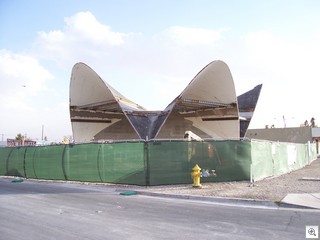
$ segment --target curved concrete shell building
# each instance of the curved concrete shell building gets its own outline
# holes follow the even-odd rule
[[[189,84],[180,95],[179,95],[162,111],[149,111],[137,104],[129,100],[113,88],[84,63],[78,63],[73,66],[70,85],[70,116],[72,125],[73,137],[75,142],[84,142],[102,140],[165,139],[182,139],[186,131],[190,131],[202,138],[240,139],[240,119],[235,88],[231,73],[227,65],[221,61],[213,61],[200,71]],[[250,122],[251,117],[245,121]]]

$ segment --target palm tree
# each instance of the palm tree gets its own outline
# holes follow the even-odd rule
[[[15,137],[15,140],[22,141],[24,140],[24,136],[20,133],[16,135],[18,136]]]
[[[314,127],[312,128],[316,127],[315,120],[315,118],[313,116],[310,121],[311,123],[311,127]]]

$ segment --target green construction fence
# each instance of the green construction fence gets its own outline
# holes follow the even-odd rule
[[[28,147],[0,148],[0,175],[7,176],[17,176],[26,178],[75,181],[115,183],[150,186],[155,185],[192,183],[191,172],[193,167],[197,164],[202,168],[202,175],[201,182],[231,181],[246,180],[256,180],[285,173],[302,167],[316,159],[316,150],[314,144],[295,144],[259,141],[239,140],[209,140],[203,141],[165,140],[159,141],[123,142],[75,144]]]
[[[316,146],[314,143],[299,144],[279,142],[259,141],[251,141],[251,155],[252,159],[251,174],[252,172],[251,178],[254,180],[258,180],[263,179],[268,177],[277,176],[299,169],[309,164],[313,161],[317,159]]]

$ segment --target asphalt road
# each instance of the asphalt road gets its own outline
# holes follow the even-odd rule
[[[19,183],[13,183],[11,179],[0,178],[0,239],[7,240],[25,239],[36,240],[57,239],[61,240],[82,239],[110,239],[114,240],[121,239],[184,239],[269,239],[305,239],[305,225],[320,225],[320,211],[313,210],[283,209],[230,206],[219,205],[206,201],[193,201],[185,199],[153,197],[141,195],[124,196],[114,187],[77,184],[71,183],[36,182],[26,181]]]

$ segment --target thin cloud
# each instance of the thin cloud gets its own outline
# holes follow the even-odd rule
[[[192,28],[180,26],[174,26],[159,32],[151,36],[146,36],[139,32],[121,32],[113,31],[111,27],[98,21],[92,13],[88,12],[80,12],[72,16],[65,18],[65,25],[62,29],[45,32],[39,32],[34,46],[34,50],[39,58],[50,59],[61,65],[71,65],[79,61],[83,61],[102,69],[120,69],[126,68],[134,72],[167,73],[174,74],[181,68],[180,74],[186,72],[191,66],[195,64],[195,56],[197,59],[196,68],[201,68],[209,62],[215,59],[212,58],[213,49],[221,39],[221,32],[212,29]]]
[[[15,136],[19,133],[25,134],[32,133],[30,137],[34,137],[34,128],[40,126],[43,118],[43,113],[41,109],[38,105],[45,104],[46,100],[41,97],[48,91],[47,83],[54,79],[54,77],[48,70],[39,63],[37,59],[27,55],[15,53],[2,49],[0,52],[0,77],[1,81],[0,96],[0,112],[5,113],[0,120],[1,131],[7,139]],[[52,115],[49,118],[54,119]]]
[[[99,22],[91,12],[79,12],[73,16],[65,18],[66,27],[66,31],[75,37],[74,41],[77,39],[86,40],[98,44],[106,43],[110,45],[115,46],[120,45],[124,43],[126,34],[112,31],[110,26],[105,25]]]
[[[174,43],[181,45],[188,45],[186,46],[195,45],[212,45],[216,43],[221,37],[219,32],[214,30],[198,28],[192,28],[180,26],[169,27],[165,32]]]
[[[38,60],[30,56],[14,53],[7,50],[0,50],[0,75],[1,81],[0,96],[2,107],[11,106],[9,107],[18,106],[24,102],[26,98],[30,97],[35,96],[41,92],[47,90],[46,84],[48,80],[51,80],[55,77],[39,63]]]
[[[69,66],[80,60],[89,60],[96,58],[109,56],[113,55],[113,48],[123,45],[130,33],[124,33],[113,31],[110,26],[100,23],[91,12],[80,12],[72,16],[65,18],[65,24],[63,28],[59,30],[54,30],[46,32],[40,31],[34,44],[33,51],[38,58],[52,60],[62,66],[65,65]]]

